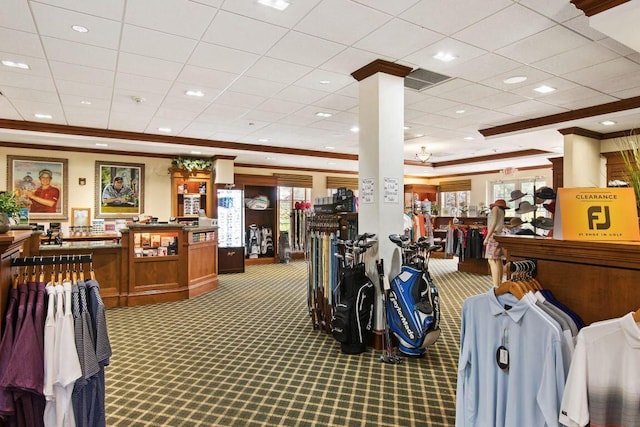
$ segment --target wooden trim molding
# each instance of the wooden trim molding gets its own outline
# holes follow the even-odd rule
[[[370,76],[379,72],[380,72],[404,78],[413,70],[409,67],[395,63],[380,59],[377,59],[350,74],[358,81],[361,81]]]
[[[211,157],[212,162],[213,161],[220,160],[235,160],[237,156],[221,155],[215,155]]]
[[[616,112],[640,108],[640,96],[624,99],[603,104],[555,114],[511,123],[494,127],[478,130],[485,138],[520,131],[561,123],[573,120],[581,119]]]
[[[572,127],[570,128],[558,129],[558,132],[564,135],[577,135],[594,139],[602,140],[604,134],[594,131],[592,131],[578,127]]]
[[[550,152],[544,150],[532,149],[524,150],[483,156],[473,157],[465,159],[460,159],[448,161],[436,162],[428,164],[433,166],[435,168],[445,166],[449,166],[472,163],[497,160],[517,157],[521,157],[545,154],[549,154]]]
[[[570,0],[576,7],[584,12],[587,17],[589,17],[597,14],[625,3],[630,0]]]

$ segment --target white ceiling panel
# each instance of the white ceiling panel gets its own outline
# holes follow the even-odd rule
[[[355,80],[349,75],[342,74],[318,69],[315,69],[294,83],[297,86],[328,92],[336,92],[347,86],[351,85]]]
[[[263,97],[269,97],[274,95],[279,92],[287,86],[286,84],[247,76],[244,76],[237,79],[228,89],[232,91],[249,94],[256,95]]]
[[[96,128],[104,128],[108,126],[109,109],[103,109],[100,110],[96,109],[88,110],[81,107],[65,107],[66,118],[69,125]]]
[[[14,107],[26,120],[45,123],[67,124],[66,123],[63,110],[59,103],[44,103],[20,100],[13,100],[12,103]],[[52,119],[44,119],[36,118],[34,114],[48,114],[52,116]]]
[[[460,64],[487,53],[485,50],[481,49],[451,38],[445,38],[414,53],[404,58],[403,59],[415,64],[422,68],[450,76],[451,71],[458,68]],[[457,57],[452,62],[443,62],[432,57],[440,52],[448,53]]]
[[[614,52],[597,44],[591,44],[578,49],[563,53],[537,62],[532,65],[545,71],[555,75],[572,74],[576,71],[615,59],[617,56]]]
[[[242,73],[255,63],[259,56],[254,54],[207,43],[199,43],[188,62],[188,64],[205,68],[210,68],[215,70],[224,71],[232,73]]]
[[[154,118],[177,119],[177,120],[186,121],[190,124],[199,114],[199,112],[190,111],[182,109],[176,108],[166,107],[164,103],[157,110]]]
[[[305,104],[278,99],[271,98],[266,100],[257,107],[258,110],[270,112],[282,112],[284,115],[293,113],[299,110],[305,106]]]
[[[432,44],[445,37],[443,35],[429,30],[425,28],[400,19],[394,18],[353,45],[356,47],[382,56],[397,58],[402,58],[421,49],[423,46]]]
[[[286,28],[242,16],[237,14],[224,11],[220,11],[216,16],[212,24],[204,35],[202,39],[207,42],[227,47],[241,50],[258,54],[263,54],[271,48],[288,30]]]
[[[520,116],[527,118],[543,116],[565,112],[567,111],[567,109],[553,106],[534,100],[529,100],[516,104],[512,104],[506,107],[495,109],[498,111],[513,115]]]
[[[56,88],[51,77],[30,76],[28,72],[22,73],[4,71],[5,66],[0,69],[0,77],[1,87],[18,87],[31,88],[35,90],[56,91]]]
[[[245,114],[242,118],[248,121],[253,123],[258,122],[266,123],[277,122],[283,118],[288,114],[277,112],[271,112],[254,109]]]
[[[145,115],[141,114],[138,116],[133,116],[128,112],[119,112],[115,111],[110,114],[109,121],[109,129],[136,132],[144,132],[147,124],[151,118],[151,115]]]
[[[372,62],[377,59],[389,60],[393,62],[391,58],[386,57],[358,49],[349,48],[342,51],[322,64],[319,68],[326,70],[349,75],[353,72]]]
[[[339,43],[351,45],[391,19],[389,15],[348,0],[325,0],[308,13],[294,28],[297,31]]]
[[[591,84],[603,81],[618,76],[622,76],[627,74],[640,72],[640,64],[638,64],[625,58],[612,59],[613,60],[576,71],[566,76],[574,81],[587,86]]]
[[[574,18],[567,20],[562,24],[566,26],[590,39],[595,41],[600,40],[606,37],[605,35],[589,26],[589,19],[584,14],[580,14]]]
[[[623,95],[619,92],[614,93],[611,95],[602,94],[598,94],[592,97],[575,100],[568,101],[560,106],[571,110],[594,106],[612,102],[617,101],[622,98],[633,97],[640,95],[640,87],[638,87],[636,92],[630,92],[626,95]],[[629,90],[633,91],[633,89]]]
[[[409,21],[445,35],[451,35],[486,17],[491,15],[512,4],[512,0],[486,0],[481,2],[471,2],[463,0],[454,0],[443,2],[439,0],[423,0],[418,3],[401,14],[400,17]]]
[[[49,60],[90,67],[114,71],[116,68],[117,54],[117,50],[108,49],[75,42],[47,37],[42,37],[42,42],[44,46],[47,57]]]
[[[296,31],[292,31],[288,33],[271,48],[267,54],[269,57],[312,67],[318,66],[345,49],[345,46],[337,43],[311,36]]]
[[[419,2],[419,0],[395,0],[391,2],[387,0],[353,0],[357,3],[359,3],[365,6],[373,8],[391,15],[395,16],[406,10],[412,6]]]
[[[44,53],[38,35],[22,31],[18,31],[0,27],[0,51],[4,53],[2,59],[13,59],[8,54],[14,54],[29,57],[44,58]]]
[[[188,124],[191,120],[183,120],[176,118],[171,118],[159,117],[155,116],[149,123],[146,130],[147,133],[162,135],[178,135]],[[165,131],[167,129],[171,129],[171,131]],[[161,131],[161,128],[165,129]]]
[[[452,35],[457,39],[490,51],[493,51],[544,30],[554,25],[553,21],[517,4],[514,4]],[[494,31],[497,27],[501,31]],[[528,24],[522,25],[523,21]]]
[[[114,73],[113,71],[60,62],[54,61],[50,61],[51,69],[54,78],[57,79],[73,80],[81,83],[94,84],[104,86],[112,86],[114,79]]]
[[[440,96],[446,99],[453,100],[459,102],[464,102],[473,103],[473,101],[502,93],[499,90],[479,84],[472,84],[463,87],[458,91],[445,93]]]
[[[176,78],[183,66],[181,63],[154,58],[122,52],[120,52],[118,60],[118,72],[131,74],[165,80],[173,80]]]
[[[458,105],[458,102],[441,98],[433,97],[429,97],[418,102],[408,104],[408,108],[414,110],[419,111],[423,113],[435,113]]]
[[[243,108],[250,109],[254,108],[261,104],[266,99],[265,97],[237,92],[227,91],[222,94],[216,99],[215,103],[219,105],[225,105],[239,107]]]
[[[225,1],[221,7],[224,10],[232,12],[259,20],[288,28],[292,28],[295,25],[315,7],[322,1],[318,0],[310,0],[291,2],[289,7],[283,11],[278,11],[272,8],[259,4],[253,0],[235,0],[231,1]]]
[[[108,112],[111,105],[110,97],[109,99],[96,98],[85,96],[79,96],[68,94],[64,94],[60,93],[60,98],[66,112],[67,106],[72,107],[77,107],[81,109],[92,110],[102,110]]]
[[[245,75],[282,83],[291,84],[299,79],[306,74],[313,70],[313,68],[276,59],[267,57],[262,57],[252,66],[246,71]]]
[[[60,102],[56,92],[34,90],[30,88],[20,88],[8,86],[2,89],[2,91],[5,96],[14,101],[18,100],[23,101],[28,101],[38,103],[50,104],[51,103],[56,104]]]
[[[490,96],[473,100],[471,103],[476,106],[487,109],[493,109],[503,107],[521,102],[522,97],[512,93],[504,92],[499,93],[495,93]]]
[[[199,39],[204,33],[207,27],[213,19],[218,8],[208,6],[187,0],[136,0],[127,2],[125,22],[147,28],[194,39]],[[148,12],[153,9],[153,13]]]
[[[25,70],[25,69],[9,67],[0,65],[0,72],[7,73],[13,73],[21,75],[28,79],[31,76],[46,77],[50,78],[51,76],[48,62],[44,59],[30,57],[14,54],[5,54],[5,52],[0,52],[0,60],[7,60],[24,63],[28,65],[29,69]]]
[[[186,62],[197,44],[196,40],[191,39],[184,37],[172,35],[131,25],[125,25],[123,29],[122,39],[120,49],[124,52],[152,57],[177,62]]]
[[[121,28],[122,26],[120,22],[73,11],[50,6],[32,1],[31,6],[37,27],[40,35],[53,37],[106,48],[114,49],[118,49]],[[71,29],[72,25],[80,25],[86,27],[89,31],[84,33],[80,33]]]
[[[326,96],[326,92],[301,87],[289,86],[283,90],[274,97],[277,99],[282,99],[294,102],[300,102],[308,104],[312,104],[325,97]]]
[[[520,67],[481,81],[482,84],[506,91],[514,91],[521,87],[533,84],[552,78],[553,75],[533,67],[525,66]],[[526,77],[526,80],[513,84],[508,84],[503,81],[507,79],[516,76]]]
[[[209,120],[213,123],[222,123],[231,120],[236,119],[247,113],[247,109],[245,108],[238,107],[227,105],[212,104],[203,111],[198,118],[199,121]]]
[[[90,99],[95,98],[106,100],[110,100],[113,92],[113,88],[105,86],[100,86],[89,84],[81,83],[73,81],[57,79],[56,84],[58,91],[61,95],[72,95],[80,97],[86,97]]]
[[[607,37],[606,38],[599,40],[598,43],[606,47],[619,54],[624,56],[633,54],[635,51],[631,48],[611,38]]]
[[[34,33],[36,32],[32,17],[29,8],[29,3],[23,0],[4,0],[2,4],[2,13],[0,13],[0,27],[10,28],[12,29]]]
[[[0,97],[0,116],[5,119],[14,120],[31,120],[31,117],[22,117],[18,111],[12,106],[6,97]]]
[[[134,94],[138,91],[152,93],[162,95],[167,93],[173,83],[169,80],[156,79],[149,77],[121,72],[117,73],[114,87],[118,89],[126,89],[131,90]]]
[[[491,53],[488,53],[472,59],[450,70],[451,74],[468,80],[479,81],[493,77],[496,75],[518,68],[521,64],[502,56]]]
[[[168,96],[161,101],[161,108],[180,110],[190,113],[195,118],[210,105],[212,99],[205,100],[198,98],[185,97],[181,92],[176,95]]]
[[[189,84],[194,90],[203,87],[221,89],[228,87],[234,80],[238,78],[238,75],[236,74],[189,65],[186,65],[180,73],[177,79],[178,82]]]
[[[85,0],[37,0],[37,2],[59,7],[64,9],[73,10],[86,14],[119,21],[122,17],[124,9],[125,0],[93,0],[89,1]],[[30,3],[37,3],[33,0],[30,0]]]
[[[517,0],[520,4],[529,8],[557,22],[563,22],[576,17],[582,15],[582,11],[577,8],[576,6],[571,3],[554,0]]]
[[[358,99],[356,98],[339,95],[335,94],[331,94],[313,104],[322,108],[329,109],[337,111],[344,111],[358,106]]]

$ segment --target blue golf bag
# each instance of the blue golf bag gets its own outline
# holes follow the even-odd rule
[[[428,271],[424,271],[405,265],[397,276],[390,283],[389,295],[386,304],[386,314],[389,328],[399,341],[398,350],[403,354],[407,356],[419,357],[424,355],[428,346],[434,344],[440,334],[440,312],[438,291]]]

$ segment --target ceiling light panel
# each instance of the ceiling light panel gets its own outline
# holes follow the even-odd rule
[[[439,60],[443,62],[450,62],[456,59],[458,57],[448,52],[443,52],[441,51],[434,55],[433,58]]]
[[[552,87],[546,85],[542,85],[532,89],[535,91],[544,94],[550,93],[555,91],[556,89]]]
[[[258,3],[272,8],[281,11],[283,11],[288,8],[290,4],[288,1],[282,0],[258,0]]]

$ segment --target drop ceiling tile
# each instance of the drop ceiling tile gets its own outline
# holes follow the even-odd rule
[[[206,87],[179,82],[176,82],[168,92],[168,96],[177,98],[181,98],[187,101],[193,101],[190,105],[199,105],[204,103],[205,105],[216,99],[223,91],[223,89]],[[189,90],[201,90],[204,95],[201,97],[190,96],[185,93]]]
[[[35,90],[31,88],[22,88],[7,86],[2,87],[2,94],[13,102],[19,100],[24,101],[28,101],[36,103],[51,104],[57,104],[59,101],[58,96],[55,92],[47,91]]]
[[[127,2],[125,18],[126,23],[194,39],[200,39],[216,13],[216,8],[190,1],[160,0],[136,0]]]
[[[279,99],[271,98],[266,100],[256,108],[261,111],[274,112],[280,112],[284,114],[290,114],[295,112],[299,110],[305,106],[305,104],[283,100]]]
[[[90,110],[99,110],[108,111],[110,107],[111,103],[110,98],[105,98],[107,99],[85,96],[80,96],[68,94],[60,94],[60,99],[66,112],[67,108],[71,107]],[[91,104],[82,104],[82,101],[89,102]]]
[[[73,0],[38,0],[39,3],[44,3],[52,6],[56,6],[63,9],[74,10],[91,15],[118,21],[122,18],[124,8],[125,0],[105,0],[95,1]]]
[[[265,97],[242,93],[229,91],[225,91],[216,99],[215,104],[219,105],[223,105],[239,107],[243,108],[250,109],[254,108],[261,104],[266,99]]]
[[[55,61],[50,61],[51,69],[54,78],[71,80],[83,83],[100,85],[103,86],[111,86],[114,79],[114,72],[109,70],[100,69],[78,65],[71,64]]]
[[[50,78],[51,76],[48,63],[43,59],[2,52],[0,52],[0,60],[11,60],[15,62],[21,62],[26,64],[30,67],[28,70],[0,65],[0,71],[4,73],[12,73],[21,75],[28,79],[29,76],[46,77]]]
[[[335,94],[350,97],[357,99],[359,98],[359,87],[358,82],[355,81],[351,84],[335,92]]]
[[[448,75],[452,69],[457,69],[462,64],[474,58],[488,53],[484,50],[451,38],[445,38],[414,53],[402,59],[409,61],[425,69]],[[458,57],[452,61],[443,62],[432,57],[440,52],[444,52]]]
[[[123,29],[122,39],[120,47],[120,51],[176,62],[185,62],[189,57],[198,42],[192,39],[168,34],[131,25],[125,25]]]
[[[589,24],[589,18],[585,15],[581,13],[581,14],[569,20],[564,22],[564,25],[575,31],[594,41],[601,40],[607,36],[598,31],[592,28]]]
[[[567,109],[553,106],[534,100],[528,100],[517,104],[513,104],[506,107],[495,109],[498,111],[508,114],[525,118],[539,117],[568,111]]]
[[[517,0],[520,4],[529,8],[530,9],[542,14],[551,19],[557,22],[563,22],[581,15],[584,13],[574,5],[568,2],[559,2],[555,0]]]
[[[12,86],[11,87],[31,88],[35,90],[51,91],[55,92],[56,90],[53,79],[49,77],[31,76],[27,73],[17,73],[4,71],[5,66],[0,69],[0,82],[2,82],[2,87]]]
[[[89,110],[79,107],[65,107],[65,114],[68,124],[72,126],[79,126],[104,129],[108,126],[109,109],[95,109]]]
[[[491,53],[488,53],[472,59],[449,70],[451,75],[473,81],[480,81],[494,76],[501,73],[518,68],[521,64],[505,57]]]
[[[587,38],[565,28],[559,26],[555,26],[514,43],[498,50],[497,53],[508,57],[516,61],[526,64],[530,64],[564,52],[580,48],[591,41]]]
[[[237,78],[237,74],[203,68],[190,65],[186,65],[180,73],[176,81],[179,82],[191,85],[195,89],[201,86],[207,88],[223,89],[227,87]]]
[[[9,28],[31,33],[35,33],[36,31],[29,8],[29,3],[23,0],[4,0],[2,6],[2,12],[0,15],[0,27]]]
[[[459,102],[465,102],[472,103],[476,100],[481,99],[500,94],[500,90],[479,84],[472,84],[463,87],[458,90],[444,93],[440,95],[443,98]]]
[[[424,96],[439,96],[445,93],[458,90],[473,83],[466,80],[459,78],[456,78],[449,80],[430,87],[418,93],[424,94]],[[405,89],[405,93],[410,92],[416,92],[414,91]]]
[[[554,25],[553,21],[517,4],[513,5],[494,14],[454,34],[454,38],[490,51],[493,51],[544,30]]]
[[[229,105],[212,104],[204,111],[201,114],[198,118],[198,120],[211,120],[215,123],[216,122],[222,122],[230,120],[236,119],[247,113],[247,108],[236,107]]]
[[[288,62],[266,57],[262,57],[252,66],[246,71],[245,75],[287,84],[291,84],[299,79],[306,74],[313,70],[313,68]]]
[[[361,49],[380,55],[396,58],[402,58],[421,49],[425,46],[430,45],[445,37],[441,34],[431,31],[423,27],[395,18],[375,30],[353,45],[355,47]]]
[[[46,103],[21,100],[16,100],[11,102],[16,109],[26,120],[47,123],[66,124],[62,107],[59,103]],[[52,115],[53,119],[39,119],[34,116],[36,113],[41,114],[48,114]]]
[[[131,74],[163,80],[175,80],[182,67],[180,63],[153,58],[122,52],[120,51],[118,63],[118,72]]]
[[[138,90],[135,91],[126,89],[114,89],[113,98],[112,102],[114,106],[125,106],[138,109],[151,109],[155,111],[161,104],[165,96]],[[141,102],[136,102],[135,98],[143,98]]]
[[[220,11],[216,16],[212,24],[203,36],[202,40],[211,43],[231,48],[259,54],[263,54],[267,51],[287,32],[286,28],[278,26],[224,11]]]
[[[191,0],[189,1],[207,6],[218,8],[220,7],[223,2],[223,0]]]
[[[493,109],[503,107],[521,102],[523,99],[521,96],[506,92],[501,92],[490,96],[485,98],[480,98],[475,100],[471,102],[473,105],[487,109]]]
[[[196,66],[234,73],[242,73],[255,63],[259,56],[254,54],[207,43],[201,42],[196,48],[187,64]]]
[[[488,16],[494,14],[513,3],[509,0],[489,0],[481,2],[471,2],[464,0],[453,0],[444,2],[437,0],[423,0],[401,14],[401,18],[418,25],[420,25],[445,35],[450,35],[459,31]]]
[[[317,69],[315,69],[298,80],[293,84],[296,86],[308,88],[328,92],[335,92],[351,84],[355,81],[349,74],[336,73]],[[321,83],[323,81],[328,83]]]
[[[392,62],[394,59],[390,57],[386,57],[362,50],[353,48],[347,48],[323,63],[319,68],[321,69],[349,75],[353,72],[378,59],[383,59]]]
[[[427,97],[421,101],[411,104],[407,104],[407,108],[425,113],[435,113],[458,105],[458,102],[453,101],[441,98],[433,97]]]
[[[297,31],[350,46],[392,18],[389,15],[349,0],[324,0],[312,10],[293,28]]]
[[[288,114],[277,112],[271,112],[254,109],[248,112],[243,118],[251,122],[257,122],[268,123],[277,122],[283,118]]]
[[[619,54],[624,56],[631,55],[637,52],[631,48],[611,38],[607,37],[598,41],[599,44]]]
[[[349,97],[335,94],[331,94],[313,104],[318,107],[338,111],[345,111],[358,106],[358,98]]]
[[[115,50],[98,47],[80,43],[48,37],[42,37],[42,41],[48,59],[77,65],[81,65],[89,67],[110,70],[116,70],[117,51]]]
[[[583,98],[575,100],[570,100],[560,106],[567,109],[572,110],[594,106],[616,101],[622,98],[620,97],[612,96],[604,94],[598,94],[588,98]],[[632,96],[640,95],[640,87],[639,85],[636,95],[629,95]]]
[[[139,90],[144,92],[148,92],[162,95],[168,92],[172,84],[170,80],[157,79],[149,77],[120,72],[116,74],[115,84],[115,88],[122,89],[128,89],[135,92]]]
[[[152,134],[161,135],[177,135],[189,124],[189,120],[182,120],[175,117],[173,118],[159,117],[155,115],[148,124],[145,132]],[[172,130],[170,132],[160,131],[159,128],[168,128]]]
[[[514,91],[521,87],[533,84],[545,80],[555,77],[553,75],[530,66],[521,66],[521,67],[508,71],[509,72],[499,74],[490,78],[480,81],[481,84],[505,91]],[[513,84],[508,84],[504,83],[504,80],[512,77],[516,77],[519,76],[528,77],[525,81]]]
[[[574,81],[587,86],[618,76],[621,76],[627,74],[640,72],[640,64],[638,64],[625,58],[619,58],[610,61],[572,72],[567,78],[570,78]]]
[[[418,0],[395,0],[391,2],[387,0],[353,0],[356,2],[364,5],[373,8],[391,15],[395,16],[406,10],[414,5],[420,1]]]
[[[259,4],[253,0],[236,0],[224,2],[221,9],[242,15],[287,28],[291,28],[296,24],[313,9],[316,5],[320,3],[320,0],[308,0],[301,2],[291,2],[288,8],[283,11],[278,11],[270,7],[264,6]]]
[[[538,99],[544,102],[544,99],[559,92],[572,89],[578,85],[571,80],[555,76],[538,82],[527,82],[528,84],[513,90],[512,93],[522,96],[523,98],[534,99]],[[555,92],[547,93],[540,93],[533,90],[541,85],[551,86],[557,90]]]
[[[549,73],[557,75],[562,75],[572,73],[578,70],[590,67],[613,59],[619,56],[610,50],[596,44],[590,44],[575,50],[566,52],[560,54],[531,64],[532,66],[543,70]]]
[[[181,94],[179,95],[170,95],[161,101],[161,108],[176,110],[180,110],[191,113],[195,116],[205,110],[211,104],[211,99],[206,100],[195,98],[187,97]]]
[[[268,51],[267,56],[273,58],[313,67],[317,67],[346,48],[343,45],[294,31],[290,31],[281,39]]]
[[[110,114],[108,129],[136,132],[144,132],[146,125],[152,117],[152,114],[141,115],[137,117],[132,116],[130,112],[119,112],[115,111]]]
[[[229,88],[229,90],[244,93],[261,96],[262,97],[269,97],[274,95],[279,92],[287,86],[286,84],[247,76],[240,76]]]
[[[7,54],[14,54],[27,57],[44,58],[44,53],[38,36],[27,32],[7,29],[8,28],[0,28],[0,51]],[[3,59],[9,59],[4,54],[3,55]]]
[[[40,34],[44,36],[48,36],[111,49],[117,49],[119,44],[121,26],[120,22],[55,7],[35,2],[31,2],[34,18]],[[85,33],[80,33],[71,29],[72,25],[82,25],[90,30]]]
[[[631,88],[633,89],[624,90],[619,92],[611,93],[610,95],[615,97],[618,99],[624,99],[633,97],[640,96],[640,88]]]
[[[9,100],[3,97],[0,97],[0,115],[3,119],[18,120],[30,120],[30,118],[23,118],[17,110],[10,104]]]
[[[622,75],[618,75],[591,83],[590,86],[599,91],[605,93],[618,92],[640,86],[640,72],[636,71],[631,73]]]
[[[173,119],[190,122],[196,119],[200,112],[195,112],[177,108],[173,108],[167,107],[163,104],[157,111],[154,117],[156,118]]]
[[[80,83],[73,81],[57,79],[56,84],[58,91],[61,95],[71,95],[73,96],[94,98],[106,100],[110,100],[112,96],[112,88],[108,86],[99,86],[91,84]]]
[[[307,126],[316,121],[317,121],[317,117],[304,114],[300,114],[297,112],[287,116],[278,122],[279,125],[305,126]]]
[[[275,96],[273,98],[286,100],[294,102],[299,102],[307,104],[311,104],[325,97],[327,92],[325,92],[306,88],[291,86],[289,86]]]
[[[343,128],[343,131],[348,131],[352,127],[358,125],[359,119],[358,115],[351,112],[344,111],[338,112],[333,115],[329,120],[335,122],[346,124]]]

